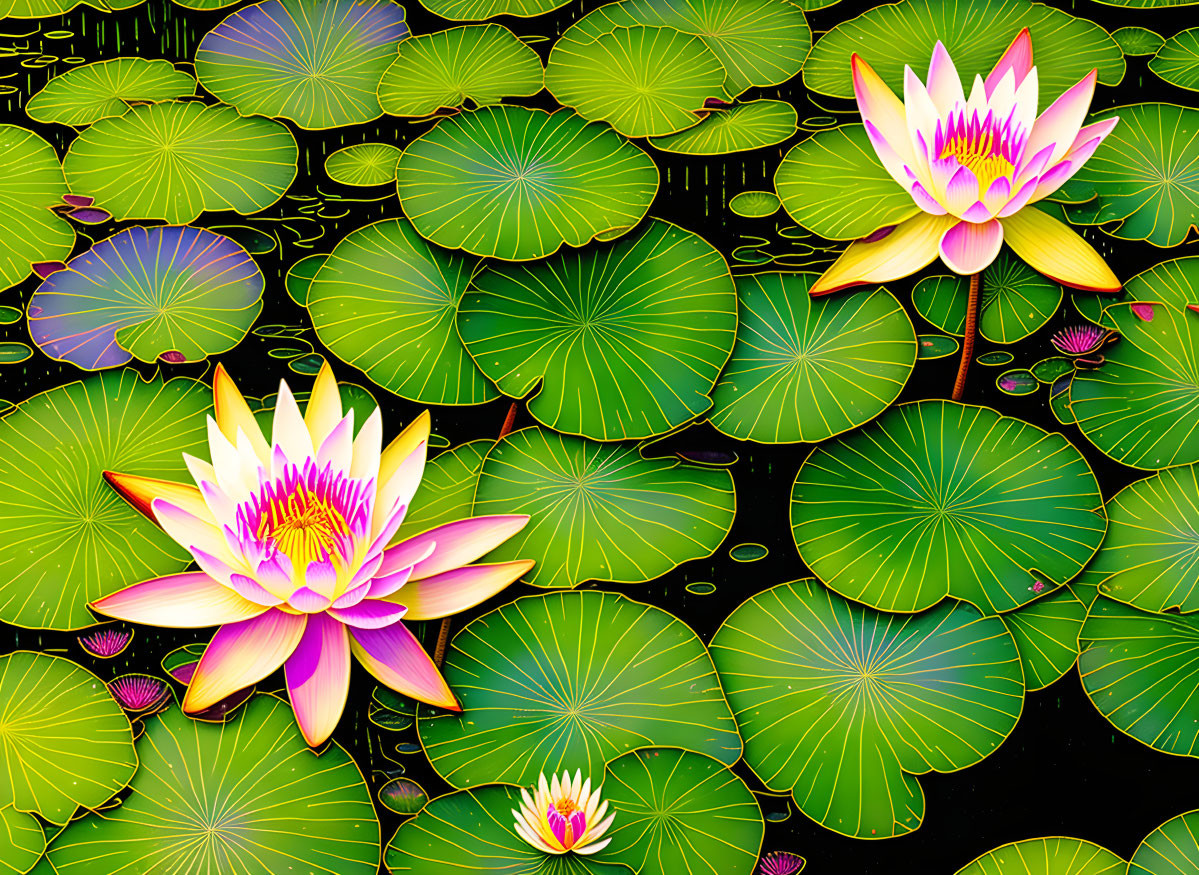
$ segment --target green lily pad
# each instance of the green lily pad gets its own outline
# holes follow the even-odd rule
[[[762,99],[738,104],[726,110],[712,110],[702,122],[688,129],[668,136],[651,138],[648,144],[661,151],[683,154],[706,155],[728,154],[761,148],[783,142],[796,133],[797,112],[792,105],[783,101]]]
[[[293,301],[301,306],[306,306],[311,284],[329,256],[327,254],[319,253],[306,256],[298,261],[290,267],[285,277],[285,285],[288,295]]]
[[[766,273],[737,278],[739,322],[736,346],[712,394],[713,406],[708,419],[719,431],[734,438],[767,443],[817,442],[857,427],[879,415],[900,395],[918,356],[915,332],[902,306],[889,291],[880,288],[812,299],[807,291],[820,275],[812,273]]]
[[[62,164],[72,191],[91,195],[118,219],[158,219],[181,225],[195,220],[205,211],[233,210],[246,216],[276,203],[296,177],[298,151],[295,139],[285,126],[265,118],[240,116],[233,107],[192,102],[170,102],[135,107],[121,117],[100,119],[73,141]]]
[[[33,353],[33,349],[26,344],[19,342],[5,342],[0,344],[0,364],[9,364],[18,363],[26,360],[31,357]]]
[[[403,150],[393,145],[382,143],[364,143],[346,147],[330,154],[325,161],[325,172],[334,181],[346,185],[367,187],[395,183],[395,167]]]
[[[207,456],[205,413],[211,410],[211,389],[192,379],[142,381],[134,370],[107,371],[31,397],[0,421],[0,479],[7,487],[0,496],[0,566],[7,568],[0,582],[0,619],[23,627],[77,629],[96,623],[86,604],[130,584],[183,570],[192,557],[107,485],[101,473],[110,470],[181,482],[189,480],[182,453]]]
[[[1023,840],[1002,846],[980,857],[958,871],[955,875],[1125,875],[1126,864],[1123,859],[1099,845],[1079,839],[1060,837]]]
[[[1199,27],[1180,32],[1164,42],[1149,63],[1149,69],[1168,83],[1190,90],[1199,90]]]
[[[934,360],[948,357],[956,354],[960,348],[960,343],[957,338],[948,335],[928,334],[922,334],[917,337],[918,351],[917,359],[922,360]]]
[[[20,308],[7,306],[0,306],[0,324],[8,325],[17,323],[25,316]]]
[[[776,171],[775,188],[786,211],[799,224],[820,236],[833,240],[848,240],[864,237],[885,226],[897,224],[920,211],[908,193],[889,175],[880,162],[863,125],[853,124],[815,133],[790,149]]]
[[[0,125],[0,202],[5,206],[0,212],[0,289],[7,289],[32,274],[32,264],[47,261],[61,261],[69,255],[75,240],[75,233],[68,222],[50,209],[61,202],[68,190],[55,148],[35,133],[13,125]]]
[[[71,825],[52,845],[48,856],[59,875],[93,875],[100,858],[105,871],[180,872],[238,872],[247,875],[273,875],[295,869],[300,860],[305,871],[330,875],[374,875],[378,870],[380,833],[370,793],[356,764],[335,741],[317,755],[303,740],[288,704],[272,696],[258,695],[224,724],[191,720],[175,706],[148,723],[136,747],[141,764],[131,783],[132,796],[102,816],[92,814]]]
[[[729,549],[729,558],[736,562],[751,562],[758,561],[766,557],[769,553],[769,549],[764,545],[750,542],[735,545]]]
[[[470,358],[455,328],[455,312],[476,267],[476,260],[432,246],[403,219],[387,219],[351,232],[336,246],[317,273],[308,289],[307,306],[320,341],[337,357],[364,372],[374,382],[404,398],[428,404],[478,404],[494,399],[499,394]]]
[[[607,122],[626,137],[667,136],[695,125],[704,117],[702,111],[708,98],[725,99],[725,68],[701,38],[667,27],[624,26],[590,37],[567,31],[550,52],[545,73],[545,86],[561,104],[572,107],[586,119]]]
[[[46,839],[42,826],[32,815],[16,810],[12,805],[0,808],[0,873],[12,873],[12,875],[23,875],[31,870],[42,856],[46,846]]]
[[[1049,686],[1067,673],[1074,665],[1078,656],[1078,636],[1087,615],[1087,606],[1067,587],[1063,587],[1014,611],[1000,615],[1016,643],[1020,655],[1027,690],[1033,691]],[[1036,591],[1035,583],[1031,590]]]
[[[421,481],[394,541],[400,541],[443,524],[472,516],[473,500],[484,458],[495,442],[489,439],[481,439],[466,443],[441,453],[427,462]]]
[[[804,85],[823,95],[853,98],[850,55],[857,51],[896,94],[903,95],[903,71],[906,64],[922,76],[927,69],[935,43],[942,40],[967,88],[976,75],[986,76],[1022,27],[1030,28],[1039,78],[1039,106],[1045,107],[1096,68],[1100,84],[1115,85],[1123,79],[1125,63],[1121,49],[1101,26],[1054,8],[1027,0],[977,0],[968,10],[955,0],[909,0],[899,3],[880,6],[835,27],[817,42],[803,67]]]
[[[464,714],[421,712],[417,721],[421,741],[435,770],[456,788],[494,782],[533,786],[539,775],[579,769],[588,776],[598,776],[607,762],[628,751],[645,747],[684,747],[731,765],[741,756],[741,742],[708,653],[700,640],[686,625],[663,610],[611,593],[588,591],[522,597],[471,622],[452,639],[443,674],[464,708]],[[570,646],[564,646],[563,630],[570,630]]]
[[[460,26],[436,33],[411,37],[399,45],[398,55],[379,82],[378,94],[384,113],[403,117],[417,117],[429,115],[443,108],[461,107],[468,100],[476,106],[496,104],[504,97],[532,96],[542,91],[544,70],[538,54],[506,28],[495,24]]]
[[[1105,313],[1121,334],[1120,341],[1104,350],[1106,360],[1100,368],[1081,370],[1072,381],[1070,391],[1071,405],[1081,431],[1101,452],[1130,467],[1152,470],[1199,462],[1199,435],[1193,426],[1199,413],[1199,322],[1192,313],[1160,305],[1152,306],[1153,321],[1145,321],[1133,311],[1134,303],[1110,306]]]
[[[751,598],[731,614],[711,640],[711,653],[746,744],[745,761],[770,792],[791,792],[797,808],[822,826],[847,836],[881,839],[909,833],[920,825],[924,815],[924,795],[915,776],[929,771],[952,772],[974,764],[995,750],[1014,728],[1023,705],[1024,687],[1017,647],[999,618],[981,616],[975,607],[952,600],[920,615],[897,617],[852,604],[810,579],[776,586]]]
[[[645,749],[621,755],[607,764],[602,793],[616,816],[608,832],[612,842],[602,851],[601,860],[623,863],[642,875],[753,875],[765,828],[757,801],[744,782],[723,763],[708,756],[677,749]]]
[[[1098,548],[1107,525],[1097,481],[1082,455],[1063,436],[981,407],[931,400],[899,405],[862,429],[817,448],[801,466],[793,489],[791,514],[793,533],[801,558],[823,582],[841,594],[882,610],[920,612],[949,595],[970,602],[988,614],[1010,610],[1037,598],[1032,586],[1038,580],[1051,589],[1076,576]]]
[[[637,583],[654,579],[685,561],[707,557],[717,549],[732,525],[735,502],[732,477],[727,469],[690,465],[666,458],[642,458],[634,446],[600,443],[535,427],[515,431],[497,442],[484,461],[475,497],[474,514],[528,513],[534,521],[487,556],[494,562],[532,558],[537,564],[525,577],[526,582],[543,587],[571,587],[590,579]]]
[[[635,226],[647,211],[658,188],[658,171],[649,156],[605,125],[589,122],[567,109],[552,114],[516,106],[488,107],[445,119],[407,147],[397,167],[397,183],[402,208],[420,234],[439,246],[507,260],[529,260],[547,257],[565,244],[578,248],[601,235],[615,235]]]
[[[1002,366],[1011,363],[1014,359],[1014,355],[1008,351],[1002,350],[985,353],[976,357],[975,362],[984,366]]]
[[[1065,381],[1065,390],[1055,393],[1051,391],[1050,398],[1050,407],[1051,411],[1058,422],[1064,425],[1076,424],[1076,417],[1070,405],[1070,397],[1068,389],[1069,381]]]
[[[738,194],[729,200],[728,204],[729,210],[736,215],[748,218],[758,218],[772,216],[781,208],[781,203],[778,198],[773,192],[755,191],[746,191]]]
[[[26,651],[0,656],[0,755],[7,768],[0,780],[0,809],[11,806],[19,812],[35,812],[53,824],[67,824],[78,807],[96,808],[127,785],[137,766],[130,723],[99,677],[64,658]]]
[[[121,116],[130,109],[129,101],[168,101],[195,94],[197,82],[191,75],[176,69],[170,61],[128,57],[93,63],[72,69],[54,78],[27,102],[25,109],[30,118],[43,123],[59,123],[76,127],[89,125],[103,118]]]
[[[1112,32],[1112,36],[1126,56],[1133,56],[1154,55],[1166,40],[1157,33],[1144,27],[1134,26],[1125,26]]]
[[[1191,811],[1172,818],[1149,834],[1137,849],[1129,862],[1128,875],[1190,875],[1195,872],[1199,858],[1199,811]]]
[[[1101,596],[1094,601],[1080,634],[1079,671],[1085,692],[1098,709],[1115,728],[1150,747],[1169,754],[1199,756],[1199,617],[1149,613]]]
[[[694,595],[709,595],[714,593],[717,589],[716,585],[710,582],[697,581],[690,583],[685,586],[686,591]]]
[[[491,263],[477,275],[458,307],[457,324],[462,341],[484,375],[509,397],[524,398],[536,389],[527,409],[538,421],[558,431],[605,440],[647,437],[664,433],[707,411],[712,403],[708,396],[734,344],[737,327],[737,297],[727,263],[715,248],[697,235],[664,221],[652,220],[635,234],[579,252],[564,252],[545,262],[530,265]]]
[[[1199,256],[1188,256],[1162,262],[1129,279],[1124,286],[1124,298],[1109,299],[1110,304],[1128,300],[1147,302],[1160,302],[1183,311],[1191,304],[1199,304]]]
[[[1013,396],[1021,396],[1033,394],[1038,390],[1040,382],[1030,370],[1024,369],[1012,369],[1001,374],[997,377],[995,383],[997,388],[1005,394]]]
[[[1081,204],[1065,206],[1070,222],[1082,224],[1105,224],[1105,232],[1125,240],[1145,240],[1158,247],[1178,246],[1199,222],[1199,137],[1187,134],[1199,130],[1199,110],[1163,103],[1144,103],[1101,112],[1087,120],[1094,122],[1117,116],[1121,120],[1074,177],[1078,184],[1092,186],[1098,197]]]
[[[1039,361],[1030,368],[1031,372],[1041,384],[1052,384],[1062,377],[1073,372],[1075,368],[1072,359],[1060,356],[1054,356]]]
[[[418,813],[428,801],[428,797],[425,791],[413,780],[400,777],[390,781],[379,790],[380,803],[394,813],[404,816],[408,816]]]
[[[388,0],[265,0],[234,12],[202,38],[195,55],[196,76],[208,91],[243,114],[285,118],[306,129],[325,129],[372,121],[383,114],[377,94],[381,78],[395,57],[397,46],[409,35],[402,7]]]
[[[402,824],[386,847],[385,861],[388,872],[415,875],[467,875],[489,873],[508,875],[629,875],[627,867],[599,862],[595,857],[575,854],[549,855],[531,846],[515,832],[512,811],[520,809],[521,797],[517,787],[486,786],[475,789],[451,793],[433,800],[415,817]]]

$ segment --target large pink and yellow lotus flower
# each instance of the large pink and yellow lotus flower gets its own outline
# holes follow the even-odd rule
[[[176,574],[132,585],[93,604],[97,612],[127,621],[166,627],[220,626],[196,668],[183,701],[184,711],[200,712],[284,666],[290,699],[304,737],[314,747],[329,738],[344,709],[348,692],[351,652],[379,682],[414,699],[451,710],[461,710],[440,672],[402,620],[432,620],[466,610],[498,592],[532,568],[532,561],[470,565],[524,527],[527,515],[476,517],[449,523],[389,546],[422,479],[430,421],[424,413],[383,450],[380,410],[371,412],[355,438],[353,410],[343,415],[338,387],[327,364],[319,373],[303,416],[286,383],[281,384],[269,444],[240,392],[220,366],[214,377],[215,417],[208,420],[211,463],[185,455],[195,486],[107,471],[106,478],[128,500],[190,552],[201,570]]]
[[[976,76],[968,100],[949,53],[939,41],[935,46],[925,84],[907,67],[902,103],[866,62],[855,54],[851,61],[855,95],[870,141],[887,172],[912,196],[914,216],[853,243],[809,291],[815,296],[859,284],[891,281],[919,271],[939,256],[952,271],[966,276],[980,272],[996,258],[1004,242],[1034,269],[1067,286],[1094,291],[1117,291],[1121,284],[1096,251],[1068,227],[1041,210],[1027,207],[1051,194],[1072,177],[1116,125],[1115,118],[1083,126],[1097,80],[1094,70],[1038,115],[1038,80],[1028,29],[1019,34],[987,77]]]
[[[571,852],[587,856],[600,851],[610,843],[611,837],[600,840],[615,818],[615,814],[604,817],[609,804],[601,799],[601,788],[592,789],[590,779],[583,780],[579,769],[571,779],[568,771],[547,781],[544,774],[539,776],[539,783],[531,798],[527,789],[522,788],[520,810],[512,810],[515,830],[528,844],[545,853],[559,855]]]

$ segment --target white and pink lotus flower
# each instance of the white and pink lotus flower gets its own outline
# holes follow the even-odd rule
[[[938,257],[955,273],[975,275],[994,261],[1005,241],[1028,265],[1064,285],[1085,290],[1116,291],[1121,284],[1096,251],[1064,224],[1039,209],[1026,208],[1054,192],[1077,172],[1119,121],[1115,118],[1082,126],[1097,83],[1094,70],[1037,115],[1039,86],[1030,33],[1022,29],[987,77],[976,76],[968,99],[947,49],[937,41],[924,84],[910,68],[905,68],[904,99],[900,100],[865,61],[855,54],[851,60],[855,96],[869,137],[884,168],[913,198],[912,217],[853,243],[809,291],[815,296],[859,284],[887,282],[919,271]]]
[[[554,774],[548,783],[544,774],[540,775],[538,785],[531,798],[527,789],[521,788],[522,800],[519,811],[512,810],[515,830],[528,844],[545,853],[559,855],[571,852],[585,856],[600,851],[610,843],[611,837],[600,840],[615,818],[615,814],[604,817],[608,807],[607,801],[601,801],[601,788],[592,789],[590,779],[583,780],[580,770],[576,770],[573,780],[566,770],[560,777]]]
[[[215,416],[207,423],[212,463],[184,456],[195,486],[106,471],[106,478],[123,496],[191,553],[200,569],[134,584],[91,605],[97,612],[127,621],[176,628],[220,626],[195,669],[182,705],[186,712],[199,713],[284,666],[291,704],[306,741],[316,747],[329,737],[343,712],[348,692],[352,653],[380,683],[417,700],[451,710],[461,709],[433,661],[401,620],[431,620],[464,611],[503,589],[533,567],[531,560],[470,565],[523,528],[529,517],[518,514],[460,519],[391,545],[424,473],[430,417],[425,412],[383,450],[381,415],[376,407],[355,437],[353,410],[343,416],[338,386],[327,364],[320,370],[303,416],[287,383],[281,383],[269,444],[241,393],[219,365],[214,378]]]

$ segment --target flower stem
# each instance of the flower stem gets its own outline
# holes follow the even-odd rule
[[[968,369],[973,356],[973,351],[977,327],[981,280],[981,274],[976,273],[970,276],[968,300],[963,342],[960,362],[952,394],[952,400],[960,401],[964,395],[966,385]]]

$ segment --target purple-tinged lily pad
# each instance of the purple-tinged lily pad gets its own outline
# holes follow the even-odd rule
[[[95,201],[94,197],[83,195],[65,194],[62,199],[64,203],[74,208],[80,208],[89,207],[93,205]]]
[[[50,261],[46,262],[37,262],[32,265],[32,269],[40,278],[45,279],[54,273],[67,269],[66,263],[61,261]]]
[[[1039,382],[1034,374],[1026,369],[1013,369],[1005,372],[998,377],[996,384],[999,389],[1006,394],[1016,396],[1031,394],[1037,390]]]
[[[108,211],[97,208],[80,207],[72,210],[66,214],[70,218],[84,224],[100,224],[109,220],[113,217]]]

